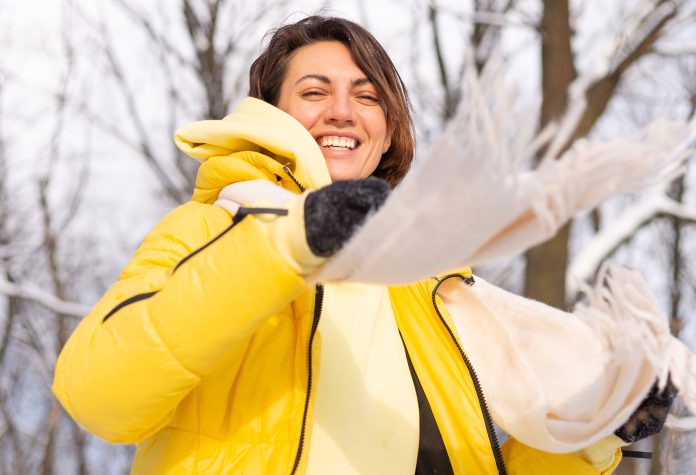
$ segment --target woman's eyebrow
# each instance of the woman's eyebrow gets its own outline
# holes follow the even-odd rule
[[[371,80],[366,77],[361,77],[363,78],[356,79],[352,81],[352,86],[354,87],[361,86],[367,84],[371,84],[372,82]]]
[[[321,82],[325,84],[330,84],[331,80],[325,75],[321,74],[308,74],[299,78],[295,83],[296,85],[305,80],[313,79]],[[363,77],[350,81],[353,87],[361,86],[367,84],[371,84],[371,81],[367,77]]]
[[[327,76],[320,74],[308,74],[301,77],[297,80],[295,84],[297,84],[305,80],[312,79],[314,79],[326,84],[330,84],[330,80]]]

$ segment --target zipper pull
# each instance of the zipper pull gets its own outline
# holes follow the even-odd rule
[[[461,273],[463,280],[467,285],[472,286],[474,285],[475,281],[471,267],[465,267]]]

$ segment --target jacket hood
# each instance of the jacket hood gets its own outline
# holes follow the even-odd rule
[[[253,179],[267,179],[275,181],[275,175],[287,176],[282,167],[287,165],[298,182],[308,189],[316,189],[331,183],[323,155],[315,140],[296,119],[279,109],[259,99],[248,97],[242,101],[233,113],[221,120],[207,120],[195,122],[180,128],[175,132],[175,143],[181,151],[201,162],[192,199],[196,201],[213,202],[222,188],[230,183]]]

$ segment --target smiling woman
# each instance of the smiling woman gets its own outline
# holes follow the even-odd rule
[[[354,126],[370,133],[370,151],[360,151],[359,157],[366,159],[359,165],[348,165],[325,156],[333,179],[363,178],[369,175],[385,178],[393,188],[406,175],[414,155],[415,143],[408,94],[398,72],[386,52],[371,34],[357,25],[342,19],[327,18],[320,22],[311,17],[294,24],[282,26],[274,32],[265,50],[251,66],[249,95],[275,105],[297,119],[317,138],[318,127],[342,131],[337,137],[353,138],[361,145],[357,130],[349,130]],[[387,130],[385,139],[378,140],[382,132],[374,131],[380,111]],[[317,102],[317,107],[302,107],[303,102]],[[367,121],[361,125],[350,121]],[[326,113],[340,115],[329,118]],[[377,168],[367,172],[372,164]],[[319,145],[328,145],[328,140]],[[350,116],[358,112],[360,116]]]
[[[619,461],[621,440],[612,435],[580,453],[552,454],[525,446],[512,438],[500,447],[479,380],[437,290],[446,282],[459,288],[475,285],[470,269],[406,285],[387,286],[345,282],[316,283],[315,275],[382,203],[406,173],[414,155],[414,144],[408,99],[399,75],[382,47],[363,27],[344,19],[313,16],[278,29],[250,70],[250,96],[226,119],[196,122],[178,130],[174,139],[181,150],[201,162],[192,199],[166,216],[147,236],[115,284],[82,321],[62,351],[56,365],[54,392],[71,416],[85,428],[110,442],[138,443],[131,474],[292,474],[609,473]],[[627,437],[648,435],[655,427],[637,422]],[[659,408],[668,407],[672,394],[656,394]],[[481,309],[469,303],[461,310],[470,314]]]
[[[365,178],[373,174],[391,144],[390,131],[387,126],[384,107],[375,87],[353,60],[350,51],[342,43],[335,41],[323,41],[300,47],[291,56],[276,106],[298,120],[310,133],[320,146],[332,181]]]

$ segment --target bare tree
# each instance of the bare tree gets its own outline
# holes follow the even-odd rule
[[[542,104],[540,122],[542,128],[561,117],[568,107],[569,89],[577,77],[574,54],[571,45],[573,34],[570,24],[570,12],[567,0],[556,1],[546,0],[540,25],[542,49]],[[570,146],[575,140],[587,136],[604,112],[628,69],[648,53],[668,25],[677,15],[679,5],[668,0],[659,0],[652,13],[641,18],[634,37],[627,41],[624,50],[616,52],[616,60],[606,73],[590,82],[585,92],[586,108],[566,146]],[[561,308],[566,306],[566,290],[565,285],[569,253],[570,223],[561,229],[556,236],[547,242],[527,252],[527,263],[525,277],[525,294],[531,297]]]
[[[673,335],[679,337],[688,321],[692,306],[687,303],[696,301],[696,287],[690,285],[686,277],[688,273],[693,272],[693,262],[686,244],[689,231],[693,232],[696,224],[696,212],[691,220],[680,216],[673,215],[664,217],[670,230],[672,239],[665,243],[668,250],[668,273],[671,269],[669,307],[670,327]],[[696,441],[696,435],[673,431],[660,433],[654,438],[653,451],[662,456],[654,458],[651,474],[670,473],[687,473],[693,469],[694,459],[691,449]],[[689,106],[688,115],[692,120],[696,115],[696,88],[692,79],[696,73],[696,54],[680,58],[679,65],[680,78]],[[672,182],[667,191],[668,197],[678,203],[684,203],[689,169],[687,172]]]
[[[565,130],[565,139],[553,151],[556,157],[576,142],[595,133],[602,119],[634,123],[634,118],[623,116],[611,108],[612,101],[631,92],[624,86],[628,80],[640,82],[640,65],[646,63],[670,68],[694,51],[693,41],[665,43],[663,39],[678,37],[684,30],[693,32],[694,7],[687,2],[660,0],[631,3],[606,62],[598,55],[599,68],[579,67],[581,57],[587,58],[589,51],[574,49],[576,16],[578,12],[568,0],[545,0],[540,3],[539,20],[534,22],[534,8],[514,2],[472,1],[467,5],[474,10],[454,12],[453,7],[444,7],[433,1],[428,1],[426,12],[421,11],[421,18],[430,28],[432,40],[427,47],[437,77],[436,88],[439,92],[441,119],[446,123],[461,100],[461,78],[455,71],[465,61],[450,52],[441,38],[471,43],[470,52],[479,72],[506,28],[524,27],[537,30],[540,46],[540,93],[539,130],[550,124],[568,120],[569,112],[579,113]],[[591,281],[602,261],[630,246],[632,239],[640,229],[667,222],[671,233],[669,266],[663,272],[669,272],[671,293],[669,314],[674,332],[682,329],[688,317],[683,313],[685,292],[692,298],[692,291],[686,279],[695,272],[688,268],[691,260],[687,257],[684,237],[696,219],[696,205],[683,199],[692,183],[684,176],[671,185],[651,190],[624,207],[610,220],[602,220],[599,208],[591,214],[593,228],[580,249],[571,254],[570,244],[572,222],[561,229],[553,239],[527,252],[524,274],[524,291],[526,295],[561,308],[577,299],[577,287],[566,288],[575,279]],[[444,29],[438,20],[446,15],[459,17],[461,28]],[[657,474],[663,466],[657,456],[651,470]],[[693,107],[694,95],[690,94],[684,102]],[[642,104],[651,103],[652,98],[642,98]],[[657,439],[661,451],[667,446]],[[421,61],[429,54],[419,53]],[[550,151],[543,148],[540,157]],[[510,274],[512,266],[504,272]]]
[[[8,269],[8,258],[5,253],[11,242],[11,235],[6,224],[6,218],[9,213],[8,204],[8,170],[3,122],[4,114],[4,84],[6,77],[0,69],[0,273],[0,278],[8,282],[13,281]],[[10,455],[5,457],[14,467],[16,473],[23,475],[28,473],[24,460],[24,452],[16,424],[7,403],[10,385],[5,383],[8,379],[4,373],[0,379],[0,416],[2,416],[2,429],[0,433],[0,450]],[[6,358],[9,351],[11,337],[16,321],[18,298],[14,296],[6,296],[4,300],[0,315],[2,322],[2,332],[0,336],[0,369],[6,368]],[[9,438],[9,447],[6,443]]]
[[[152,103],[144,98],[142,89],[133,77],[135,72],[132,64],[127,64],[130,55],[121,50],[122,46],[115,38],[104,18],[95,18],[77,7],[76,12],[86,25],[100,25],[91,35],[99,46],[98,53],[103,61],[107,80],[113,83],[118,98],[125,106],[125,121],[123,125],[105,122],[88,104],[81,103],[80,109],[106,131],[137,153],[148,165],[172,202],[179,203],[188,199],[196,171],[195,162],[181,154],[169,138],[177,126],[187,120],[221,118],[229,112],[230,104],[245,94],[247,65],[258,49],[247,38],[260,36],[260,32],[281,21],[287,14],[291,5],[281,0],[265,0],[252,5],[230,0],[199,1],[180,0],[177,11],[165,6],[154,16],[144,4],[127,0],[110,0],[113,14],[122,14],[130,23],[130,27],[142,37],[143,45],[153,58],[146,66],[164,83],[158,100],[166,106],[159,116],[167,128],[154,131],[145,116]],[[155,144],[168,143],[165,148]],[[176,16],[170,21],[172,12]]]
[[[430,49],[438,79],[438,88],[441,93],[440,120],[447,122],[461,102],[462,77],[466,59],[452,60],[441,40],[445,33],[451,40],[453,31],[459,29],[460,41],[471,45],[467,54],[472,55],[477,69],[481,70],[494,51],[499,50],[501,33],[505,28],[522,26],[537,31],[540,45],[541,68],[539,75],[541,81],[539,123],[540,130],[552,123],[560,121],[569,110],[571,97],[575,96],[585,104],[566,139],[555,151],[557,156],[578,140],[588,136],[604,114],[622,82],[636,64],[647,56],[654,56],[655,47],[660,38],[688,23],[689,12],[679,16],[683,2],[668,0],[647,1],[634,5],[608,62],[608,66],[598,75],[593,75],[595,71],[578,74],[577,55],[572,46],[575,36],[572,23],[575,15],[568,0],[549,0],[541,2],[538,22],[534,25],[533,13],[525,12],[517,1],[473,0],[469,4],[470,11],[441,6],[434,0],[430,0],[423,15],[432,35]],[[572,302],[566,292],[566,278],[570,261],[569,246],[571,223],[560,230],[554,238],[526,253],[524,291],[526,295],[561,308]],[[458,27],[444,30],[439,20],[444,15],[459,20]],[[666,214],[680,213],[679,208],[671,207],[656,209],[647,220]],[[598,232],[599,211],[593,215]],[[683,218],[689,213],[681,213]]]

